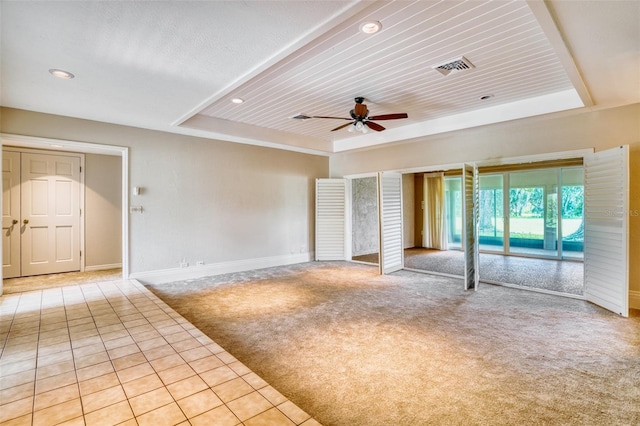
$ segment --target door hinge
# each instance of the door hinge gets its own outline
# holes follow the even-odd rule
[[[82,166],[80,166],[79,169],[80,169],[80,173],[82,173]]]
[[[82,252],[80,249],[80,257],[82,257]]]

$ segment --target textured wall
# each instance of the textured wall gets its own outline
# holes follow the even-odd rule
[[[354,256],[373,253],[377,253],[379,249],[378,226],[377,185],[377,177],[367,177],[367,178],[352,179],[352,255]]]
[[[326,157],[220,141],[6,108],[2,108],[1,131],[5,133],[129,147],[129,184],[145,188],[143,194],[136,198],[135,204],[143,206],[144,214],[131,214],[129,224],[130,272],[134,273],[177,268],[184,257],[192,265],[201,260],[208,264],[228,261],[247,260],[311,252],[314,248],[314,198],[315,179],[329,176],[328,161]]]
[[[122,264],[122,158],[117,156],[85,154],[85,265],[88,268]]]

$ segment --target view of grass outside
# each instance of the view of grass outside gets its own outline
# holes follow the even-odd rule
[[[510,238],[543,239],[545,226],[544,211],[543,188],[539,187],[532,188],[516,188],[510,190]],[[480,191],[480,209],[479,232],[480,236],[495,237],[500,238],[504,236],[502,190],[491,189]],[[562,237],[568,237],[580,231],[582,220],[582,212],[584,201],[583,186],[564,186],[562,190]],[[556,197],[549,197],[547,207],[547,227],[557,227],[557,202]]]
[[[512,247],[544,247],[552,247],[561,240],[566,250],[582,251],[584,190],[581,180],[581,170],[563,169],[562,181],[570,181],[575,184],[563,185],[559,195],[555,189],[557,172],[552,170],[545,171],[549,177],[546,181],[546,187],[535,183],[535,179],[528,180],[533,184],[527,187],[512,187],[508,189],[509,203],[508,219],[510,231],[508,236]],[[503,245],[505,236],[504,229],[504,207],[502,181],[502,175],[481,175],[479,197],[479,218],[478,229],[482,244],[488,244],[497,248]],[[447,217],[450,243],[459,242],[462,230],[460,178],[450,178],[446,180],[447,194]],[[557,239],[558,217],[558,208],[561,213],[561,235]],[[529,174],[532,178],[544,176],[542,172],[537,175]],[[567,242],[571,242],[572,246],[566,246]],[[522,177],[519,182],[524,183]]]
[[[544,220],[541,218],[532,218],[523,217],[519,218],[510,218],[510,234],[512,238],[542,239],[544,235]],[[562,237],[567,237],[579,230],[582,223],[582,219],[565,219],[563,222]],[[492,218],[492,223],[495,223],[494,228],[489,232],[480,230],[479,233],[481,236],[498,237],[500,238],[504,236],[503,222],[502,218],[498,218],[497,224]]]
[[[511,218],[510,225],[512,237],[534,239],[542,239],[544,234],[544,220],[541,218]],[[502,218],[497,218],[498,220],[491,218],[492,230],[479,230],[479,236],[496,237],[500,238],[504,237],[503,221]],[[573,234],[580,229],[583,220],[582,219],[563,219],[562,238],[567,237]],[[453,231],[455,235],[461,235],[462,230],[461,228],[462,218],[459,216],[455,216]]]

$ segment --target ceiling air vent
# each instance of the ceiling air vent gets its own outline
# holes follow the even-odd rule
[[[449,75],[450,73],[454,73],[471,69],[476,67],[467,59],[463,56],[459,58],[433,67],[436,70],[445,76]]]

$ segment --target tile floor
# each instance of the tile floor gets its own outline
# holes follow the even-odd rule
[[[2,296],[0,302],[0,423],[4,425],[189,425],[298,425],[311,426],[320,424],[197,329],[135,280],[120,280],[48,289]]]

